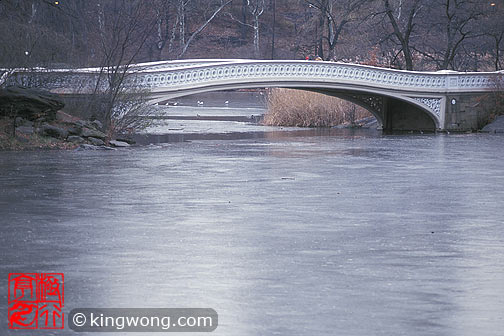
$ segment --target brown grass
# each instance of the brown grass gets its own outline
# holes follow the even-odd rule
[[[334,97],[318,93],[303,90],[275,88],[268,93],[267,99],[268,111],[264,117],[263,124],[270,126],[285,126],[308,127],[330,127],[347,123],[353,124],[357,120],[371,116],[368,111],[347,101]]]

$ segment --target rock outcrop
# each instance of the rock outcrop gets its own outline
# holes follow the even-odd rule
[[[43,118],[47,121],[52,121],[56,119],[56,112],[64,107],[64,103],[58,95],[38,89],[15,86],[0,89],[0,116],[19,117],[32,121]]]
[[[68,131],[62,128],[56,126],[45,124],[41,126],[39,130],[39,134],[44,136],[48,136],[64,140],[68,137]]]
[[[109,140],[109,144],[115,147],[130,147],[130,144],[127,143],[122,141],[115,140],[111,140],[110,142]]]
[[[25,149],[31,146],[35,148],[74,148],[78,145],[80,149],[110,149],[128,147],[134,142],[127,139],[118,139],[109,141],[103,125],[99,120],[83,120],[61,111],[64,106],[63,101],[55,94],[37,89],[31,89],[14,86],[0,89],[0,116],[9,132],[2,130],[0,136],[11,137],[23,145]]]

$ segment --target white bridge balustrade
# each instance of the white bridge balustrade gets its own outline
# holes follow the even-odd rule
[[[315,61],[270,61],[220,59],[216,60],[199,60],[165,61],[132,65],[125,86],[146,91],[149,100],[153,103],[174,98],[203,92],[232,89],[276,87],[295,88],[320,92],[349,100],[367,109],[376,116],[386,130],[464,130],[476,128],[478,117],[476,109],[480,97],[484,94],[501,90],[504,86],[504,72],[457,72],[451,71],[425,72],[396,70],[355,64]],[[83,69],[19,70],[9,80],[23,85],[42,87],[63,95],[89,95],[95,88],[101,70],[96,68]],[[100,89],[106,89],[106,80],[102,79]]]

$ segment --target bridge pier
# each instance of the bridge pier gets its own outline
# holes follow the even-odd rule
[[[484,126],[486,120],[488,119],[490,112],[489,110],[485,110],[482,106],[487,99],[491,99],[487,93],[487,95],[477,94],[479,95],[459,93],[460,94],[451,94],[447,95],[445,111],[445,129],[449,131],[467,131],[471,130],[474,131],[479,129]]]

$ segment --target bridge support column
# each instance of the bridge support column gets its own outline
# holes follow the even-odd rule
[[[392,117],[392,113],[388,108],[389,98],[384,96],[383,101],[382,109],[383,117],[383,123],[382,127],[385,134],[390,133],[393,131]]]

